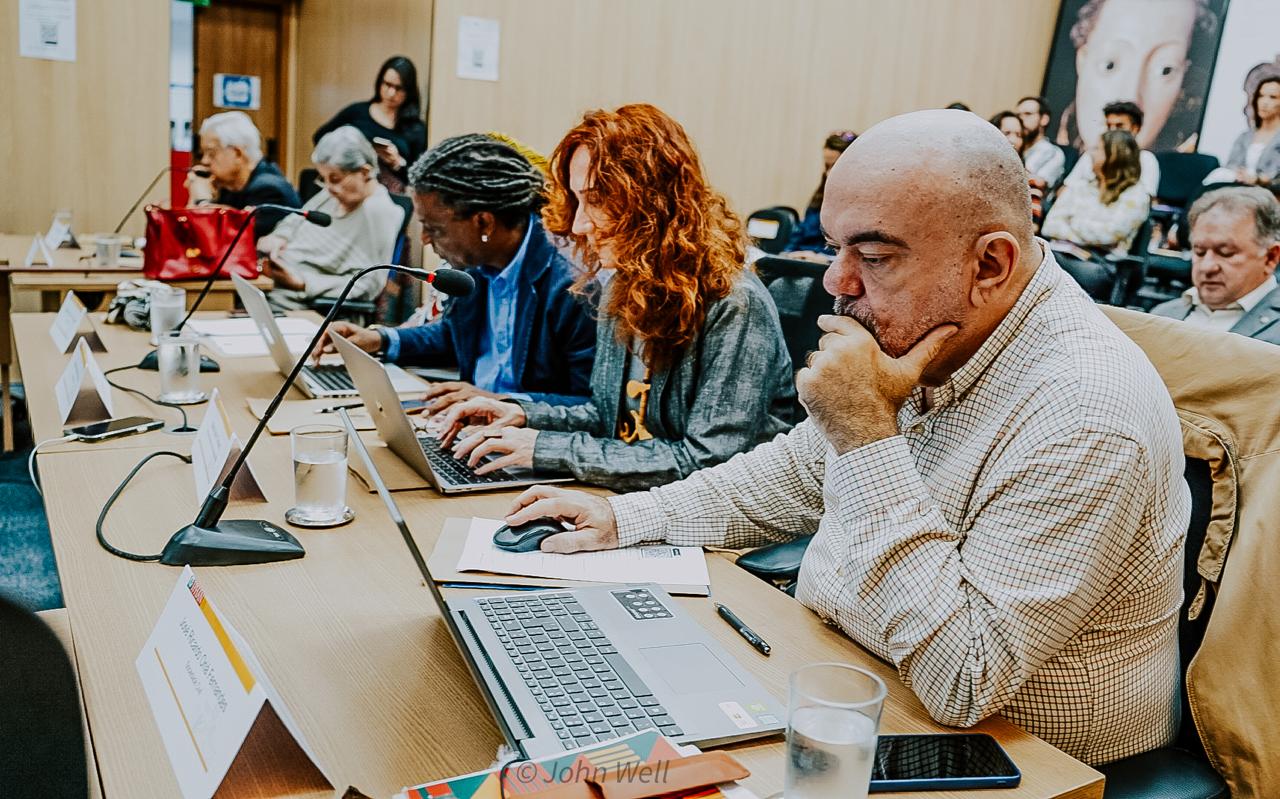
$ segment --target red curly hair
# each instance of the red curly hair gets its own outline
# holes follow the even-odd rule
[[[603,231],[597,224],[596,238],[607,242],[616,266],[604,312],[616,320],[620,339],[643,340],[645,361],[653,370],[670,366],[701,331],[709,306],[729,293],[745,262],[745,242],[740,219],[731,211],[725,198],[708,185],[698,156],[682,126],[658,108],[647,104],[630,104],[613,111],[593,110],[561,140],[550,158],[551,173],[543,215],[546,230],[569,239],[588,270],[576,287],[580,292],[601,267],[599,255],[582,236],[571,233],[578,203],[569,187],[569,164],[578,147],[585,147],[591,156],[587,185],[601,198],[596,206],[605,220]]]

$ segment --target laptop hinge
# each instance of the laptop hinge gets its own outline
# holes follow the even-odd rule
[[[533,734],[486,649],[481,643],[470,619],[465,611],[460,610],[456,612],[463,622],[459,629],[460,633],[466,638],[465,645],[470,652],[477,654],[476,667],[481,683],[480,687],[485,694],[495,715],[497,723],[502,727],[506,738],[512,743],[532,738]],[[510,722],[514,722],[519,727],[512,729]]]

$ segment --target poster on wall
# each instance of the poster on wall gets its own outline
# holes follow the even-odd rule
[[[1217,156],[1225,165],[1238,138],[1252,134],[1257,122],[1252,106],[1254,98],[1263,84],[1280,77],[1280,3],[1275,0],[1232,0],[1222,35],[1222,44],[1209,91],[1205,117],[1200,140],[1200,151]]]
[[[76,0],[19,0],[19,22],[20,56],[61,61],[76,61]]]
[[[1199,132],[1229,0],[1063,0],[1042,91],[1051,108],[1050,139],[1085,150],[1106,130],[1102,108],[1113,101],[1133,101],[1143,109],[1146,118],[1137,139],[1142,148],[1155,151],[1194,148]]]

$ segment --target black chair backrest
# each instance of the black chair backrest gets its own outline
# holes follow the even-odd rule
[[[766,208],[755,211],[747,220],[747,233],[764,252],[775,255],[784,251],[791,239],[796,225],[795,211],[789,209]]]
[[[794,225],[799,225],[801,221],[801,216],[797,210],[789,206],[781,205],[771,206],[769,209],[787,214],[791,219]]]
[[[1164,203],[1183,207],[1197,191],[1208,174],[1219,166],[1219,160],[1214,156],[1202,153],[1184,153],[1173,151],[1155,153],[1160,167],[1160,179],[1157,195]]]
[[[320,176],[318,170],[312,167],[301,169],[299,174],[298,183],[298,192],[301,202],[305,204],[308,200],[321,190],[319,183]]]
[[[397,234],[393,252],[393,263],[405,265],[406,233],[414,212],[412,199],[406,195],[391,193],[390,197],[394,203],[402,209],[404,214],[400,228]]]
[[[1057,185],[1061,185],[1066,176],[1070,174],[1081,157],[1081,153],[1074,147],[1070,145],[1059,145],[1064,154],[1064,168],[1063,175],[1059,180]]]
[[[1060,251],[1054,251],[1055,258],[1060,267],[1070,275],[1086,292],[1096,302],[1109,302],[1112,296],[1115,282],[1115,272],[1102,264],[1091,260],[1084,260]]]
[[[74,671],[58,637],[34,614],[0,596],[0,793],[7,798],[24,799],[28,797],[88,797],[88,779],[78,691]]]
[[[1181,682],[1182,716],[1176,744],[1189,751],[1203,755],[1204,751],[1191,714],[1185,678],[1187,668],[1203,640],[1212,608],[1212,591],[1208,592],[1205,605],[1197,619],[1193,621],[1187,618],[1187,611],[1200,589],[1201,581],[1197,566],[1199,554],[1205,540],[1212,507],[1212,478],[1209,463],[1201,459],[1187,458],[1184,473],[1191,495],[1191,511],[1185,547],[1183,585],[1185,592],[1178,625],[1180,662],[1183,678]]]
[[[833,300],[821,284],[828,265],[812,262],[765,256],[754,263],[757,274],[768,289],[777,307],[784,338],[792,361],[793,371],[802,368],[809,352],[816,350],[821,333],[817,325],[817,317],[832,312]]]

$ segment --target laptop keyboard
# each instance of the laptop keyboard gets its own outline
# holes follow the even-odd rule
[[[551,726],[567,749],[603,741],[651,727],[672,738],[684,733],[572,594],[545,593],[528,597],[491,597],[476,600]]]
[[[446,481],[455,485],[478,485],[512,481],[514,477],[502,469],[479,476],[467,463],[454,457],[452,453],[442,448],[439,440],[430,436],[420,436],[418,440],[425,455],[434,472]]]
[[[332,391],[355,391],[355,387],[344,365],[320,365],[304,366],[303,372],[325,389]]]

